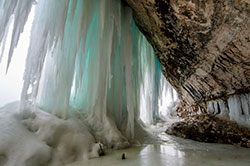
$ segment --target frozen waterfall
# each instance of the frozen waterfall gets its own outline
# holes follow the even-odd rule
[[[95,138],[105,144],[114,144],[118,148],[127,147],[127,140],[134,139],[134,127],[136,122],[143,121],[145,125],[150,125],[162,117],[169,115],[178,100],[177,94],[161,73],[161,66],[155,55],[152,47],[138,29],[133,20],[131,9],[119,0],[63,0],[59,1],[45,0],[1,0],[0,5],[0,39],[1,47],[0,61],[3,56],[7,56],[7,72],[11,63],[13,52],[18,42],[32,7],[35,6],[34,20],[32,26],[25,70],[23,78],[24,82],[21,95],[20,110],[24,118],[30,115],[30,107],[39,108],[66,120],[75,114],[85,119],[87,124],[95,134]],[[13,21],[13,28],[8,55],[4,55],[8,32]],[[168,100],[167,104],[161,99]]]

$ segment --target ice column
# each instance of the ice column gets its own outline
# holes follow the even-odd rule
[[[240,124],[250,128],[250,94],[245,94],[241,95],[234,95],[225,100],[212,101],[207,104],[207,107],[210,113],[217,114],[221,115],[223,117],[230,118],[228,119],[233,120]]]

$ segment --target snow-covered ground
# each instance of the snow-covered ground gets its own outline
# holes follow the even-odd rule
[[[96,143],[94,138],[85,125],[78,119],[70,118],[66,120],[60,119],[53,115],[37,109],[35,110],[30,108],[23,113],[18,113],[18,102],[15,102],[0,108],[0,166],[35,166],[46,165],[61,166],[65,164],[72,163],[73,161],[86,160],[90,158],[97,157],[99,156],[98,152],[100,149],[99,143]]]

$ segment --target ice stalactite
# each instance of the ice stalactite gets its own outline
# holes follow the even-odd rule
[[[172,118],[174,118],[177,116],[177,112],[176,111],[178,106],[179,98],[178,100],[178,95],[176,91],[171,85],[165,78],[162,73],[161,75],[160,84],[159,86],[160,88],[158,100],[160,118],[163,120],[168,121]]]
[[[128,144],[127,139],[134,139],[134,123],[141,117],[146,124],[152,124],[155,120],[159,119],[160,113],[159,109],[169,109],[157,99],[169,93],[173,93],[173,89],[161,74],[161,68],[152,48],[145,38],[140,32],[133,21],[131,9],[125,6],[122,1],[116,0],[104,0],[100,1],[86,0],[63,0],[59,1],[41,0],[37,2],[28,53],[26,61],[26,67],[24,77],[24,84],[21,97],[21,111],[28,110],[29,103],[65,119],[75,112],[88,118],[85,119],[95,134],[96,138],[106,144],[111,144],[120,147],[126,147]],[[16,36],[22,32],[23,26],[33,1],[29,0],[21,1],[6,1],[0,2],[2,9],[0,14],[4,15],[1,22],[5,23],[1,30],[0,34],[2,38],[6,33],[6,26],[12,14],[14,15],[15,27],[13,41],[14,46],[18,40]],[[4,6],[9,5],[9,8],[18,8],[15,10],[9,10],[7,15]],[[176,96],[172,95],[167,99],[172,102],[176,100]],[[24,13],[20,19],[16,16],[21,12]],[[11,47],[9,59],[11,58]]]
[[[7,67],[6,71],[7,71],[10,64],[14,49],[17,45],[20,35],[23,32],[24,26],[26,22],[32,6],[35,1],[36,0],[21,0],[23,1],[17,0],[2,0],[0,3],[0,42],[3,46],[3,48],[2,49],[4,49],[5,44],[6,40],[6,36],[8,32],[9,29],[9,25],[12,20],[11,18],[13,17],[14,24],[13,29],[11,40],[11,43],[9,51]],[[1,63],[2,56],[3,50],[2,50],[0,56],[0,61]]]
[[[249,128],[250,128],[250,94],[243,94],[241,95],[234,95],[230,97],[226,100],[220,100],[208,102],[207,107],[210,113],[217,114],[221,115],[222,117],[226,117],[237,122],[238,123]]]

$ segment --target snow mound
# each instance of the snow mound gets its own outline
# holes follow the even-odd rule
[[[37,166],[44,165],[59,166],[76,161],[90,159],[88,158],[98,157],[100,152],[100,147],[99,143],[95,143],[95,139],[84,124],[78,119],[71,118],[64,120],[38,109],[34,109],[26,110],[25,116],[18,112],[18,103],[12,103],[0,109],[0,160],[0,165],[11,166],[15,165],[22,166]],[[28,115],[27,112],[31,112]]]

